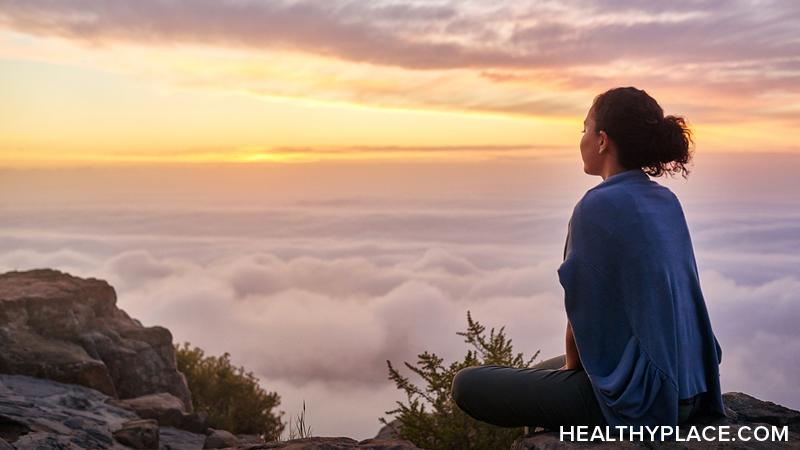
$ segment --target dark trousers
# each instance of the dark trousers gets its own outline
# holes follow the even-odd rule
[[[589,378],[582,369],[570,370],[556,370],[565,364],[565,354],[541,362],[529,368],[517,368],[495,365],[474,366],[460,370],[454,378],[452,386],[453,399],[459,408],[475,419],[502,427],[539,427],[555,430],[560,426],[578,425],[603,426],[607,424],[596,400]]]

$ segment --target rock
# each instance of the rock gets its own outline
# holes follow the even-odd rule
[[[0,450],[14,450],[14,448],[7,442],[4,439],[0,438]]]
[[[746,426],[752,430],[759,426],[786,426],[788,430],[788,440],[783,442],[749,440],[745,441],[711,442],[707,441],[637,442],[626,441],[616,442],[566,442],[560,440],[558,431],[541,431],[530,436],[517,439],[512,445],[511,450],[578,449],[602,450],[607,449],[646,449],[699,450],[711,447],[722,450],[737,450],[787,448],[800,448],[800,412],[738,392],[730,392],[722,395],[729,417],[712,420],[698,418],[680,426],[681,432],[684,436],[691,426],[696,426],[700,430],[706,426],[729,426],[729,436],[735,438],[739,429]],[[753,437],[752,431],[748,431],[747,436]]]
[[[250,434],[236,434],[237,442],[237,446],[246,448],[260,445],[264,445],[266,443],[264,439],[258,435]]]
[[[419,448],[412,443],[406,440],[396,439],[367,439],[359,442],[356,448],[366,450],[419,450]]]
[[[160,427],[159,432],[159,437],[161,448],[165,450],[202,450],[205,440],[205,434],[199,434],[177,429],[172,427]]]
[[[399,419],[394,419],[383,426],[375,437],[375,439],[398,439],[401,425]]]
[[[4,431],[1,437],[20,449],[59,448],[58,445],[68,445],[64,448],[82,448],[103,449],[115,447],[111,431],[121,426],[124,422],[139,418],[132,412],[107,403],[109,397],[98,391],[81,386],[65,384],[49,380],[17,375],[0,375],[0,415],[4,424],[11,424],[13,430],[9,435],[7,426],[0,426]]]
[[[290,450],[421,450],[408,441],[399,440],[368,439],[360,441],[345,437],[309,437],[285,441],[273,441],[261,446],[251,447],[247,447],[247,450],[275,449]]]
[[[184,412],[183,403],[181,400],[169,393],[159,393],[123,400],[118,402],[119,405],[135,412],[141,418],[156,420],[160,426],[169,426],[197,433],[205,434],[207,427],[207,415],[204,413],[194,413],[188,414]]]
[[[13,419],[13,418],[0,415],[0,439],[5,443],[7,438],[9,441],[13,442],[19,439],[19,437],[31,432],[31,428],[23,423]]]
[[[208,428],[208,415],[204,412],[194,412],[192,413],[183,415],[181,423],[177,428],[199,434],[205,434]]]
[[[229,432],[224,430],[209,429],[203,448],[206,449],[215,449],[235,447],[238,445],[238,440],[236,436]]]
[[[0,373],[27,375],[86,386],[111,396],[126,399],[165,392],[170,393],[182,401],[185,412],[191,412],[191,397],[184,376],[177,370],[171,332],[163,327],[144,327],[116,306],[116,291],[107,282],[93,278],[84,279],[51,269],[37,269],[25,271],[12,271],[0,275],[0,355]]]
[[[139,450],[146,449],[159,449],[159,430],[157,421],[152,419],[139,419],[123,423],[121,428],[113,432],[113,437],[122,444]]]
[[[724,399],[725,405],[735,413],[734,419],[738,422],[744,422],[765,423],[777,425],[788,425],[789,429],[800,433],[800,413],[780,405],[767,401],[763,401],[749,395],[738,392],[730,392],[725,394]]]
[[[155,419],[160,425],[171,426],[176,426],[180,424],[182,420],[184,406],[182,401],[173,395],[168,393],[160,393],[156,394],[151,394],[130,399],[120,401],[119,404],[134,411],[141,417],[147,419]]]
[[[0,437],[12,444],[17,450],[62,449],[122,449],[122,444],[116,441],[112,432],[122,428],[126,422],[140,420],[134,412],[120,406],[108,396],[98,391],[82,386],[19,375],[0,375]],[[204,435],[176,429],[172,427],[160,427],[159,432],[161,448],[175,450],[200,450],[205,439]]]

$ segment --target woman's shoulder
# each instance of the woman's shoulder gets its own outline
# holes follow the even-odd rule
[[[670,206],[680,208],[680,203],[678,198],[670,188],[648,178],[646,179],[632,179],[607,185],[603,182],[586,191],[574,208],[588,214],[612,215],[616,216],[642,212],[651,208],[666,207]]]
[[[685,221],[682,208],[676,195],[669,188],[649,179],[647,183],[621,183],[588,190],[576,204],[570,220],[573,227],[585,232],[590,231],[601,232],[607,238],[614,237],[619,240],[628,241],[644,234],[651,234],[655,230],[674,229]]]
[[[574,210],[573,214],[577,214],[586,218],[599,219],[607,217],[611,218],[630,211],[627,207],[633,202],[634,198],[631,191],[619,185],[605,187],[597,186],[586,191],[576,204]]]

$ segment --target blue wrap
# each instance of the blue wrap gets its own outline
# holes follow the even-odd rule
[[[592,383],[596,398],[609,425],[648,426],[678,424],[678,400],[701,393],[700,411],[705,414],[725,416],[719,381],[721,349],[712,330],[701,288],[690,236],[681,205],[672,191],[649,178],[640,168],[614,174],[586,192],[574,208],[569,224],[563,262],[558,269],[559,280],[565,291],[565,307],[583,367]]]

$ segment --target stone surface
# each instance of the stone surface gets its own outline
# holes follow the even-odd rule
[[[93,448],[102,449],[115,447],[111,431],[120,427],[124,422],[138,418],[133,412],[108,404],[108,396],[89,388],[19,375],[0,375],[0,436],[19,449],[56,448],[59,443],[70,443],[67,448]]]
[[[159,450],[159,434],[158,421],[151,419],[138,419],[123,423],[121,427],[112,433],[113,437],[122,444],[140,450]]]
[[[697,450],[709,448],[730,450],[763,449],[800,449],[800,412],[738,392],[730,392],[723,395],[728,417],[711,421],[702,419],[694,420],[680,426],[681,433],[688,433],[688,429],[693,425],[699,430],[706,426],[729,426],[729,436],[735,438],[740,428],[747,426],[751,430],[759,426],[786,426],[788,431],[787,441],[783,442],[764,441],[760,442],[753,439],[746,441],[711,442],[705,441],[639,442],[624,441],[620,442],[568,442],[560,441],[558,431],[544,431],[535,433],[528,437],[522,437],[513,443],[511,450],[588,449],[594,450],[617,449],[640,449]],[[752,436],[752,431],[747,431],[746,436]]]
[[[206,435],[189,432],[170,427],[162,427],[159,429],[161,450],[201,450],[204,444]]]
[[[156,420],[160,426],[169,426],[189,431],[196,433],[205,434],[207,427],[207,415],[204,413],[185,413],[182,401],[171,394],[167,393],[159,393],[118,401],[119,405],[135,412],[140,418],[152,419]]]
[[[52,269],[37,269],[25,271],[13,271],[0,274],[0,351],[0,373],[27,375],[87,386],[111,396],[125,399],[166,392],[171,394],[183,401],[185,412],[191,412],[191,398],[184,376],[177,371],[171,333],[164,327],[144,327],[116,306],[116,291],[107,282],[93,278],[83,279]]]
[[[385,425],[381,428],[375,437],[375,439],[398,439],[399,437],[400,423],[399,419],[395,419],[390,421]]]
[[[236,434],[237,440],[237,445],[240,447],[249,447],[266,444],[265,440],[258,435],[248,434]]]
[[[210,429],[205,441],[203,448],[206,449],[217,449],[235,447],[237,446],[239,441],[237,437],[228,431],[215,429]]]
[[[368,439],[360,441],[345,437],[310,437],[280,442],[276,441],[253,447],[245,447],[242,449],[252,450],[271,449],[294,450],[404,450],[418,450],[420,449],[408,441],[402,440],[390,440]]]
[[[18,450],[59,448],[72,449],[128,449],[114,439],[113,432],[123,427],[124,423],[140,419],[133,411],[123,408],[115,401],[101,392],[85,387],[25,376],[0,374],[0,438],[12,444]],[[159,428],[160,449],[168,450],[201,450],[205,439],[205,435],[163,426]]]

